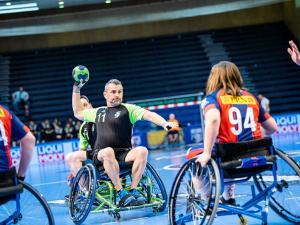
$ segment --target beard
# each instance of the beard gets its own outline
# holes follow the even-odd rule
[[[113,99],[111,102],[112,106],[117,106],[121,104],[122,103],[122,99]]]

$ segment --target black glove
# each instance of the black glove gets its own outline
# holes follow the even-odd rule
[[[163,124],[163,128],[167,131],[168,131],[173,128],[172,124],[168,122],[166,122]]]

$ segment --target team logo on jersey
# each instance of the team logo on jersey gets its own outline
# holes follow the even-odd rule
[[[115,113],[114,118],[118,118],[120,115],[121,111],[119,111]]]
[[[223,96],[220,96],[222,104],[226,105],[227,104],[246,104],[244,105],[252,104],[256,104],[255,98],[251,96],[236,96],[227,95]]]

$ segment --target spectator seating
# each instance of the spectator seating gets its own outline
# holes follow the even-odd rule
[[[300,83],[299,68],[292,64],[286,51],[289,39],[294,38],[283,23],[274,23],[247,27],[226,29],[142,39],[138,40],[131,40],[52,49],[45,49],[14,53],[7,55],[10,59],[10,92],[15,91],[21,84],[29,92],[31,99],[31,114],[33,120],[40,121],[47,118],[52,119],[56,117],[65,118],[72,116],[71,99],[72,83],[71,72],[74,67],[79,64],[87,66],[90,71],[90,82],[82,89],[82,93],[90,97],[91,101],[95,107],[105,104],[102,93],[105,82],[112,78],[120,79],[123,83],[125,90],[124,100],[129,101],[186,94],[199,92],[204,90],[211,66],[209,59],[199,39],[199,35],[210,34],[214,43],[223,43],[229,57],[223,60],[230,60],[234,62],[240,67],[244,67],[253,83],[257,93],[261,93],[271,100],[271,112],[275,113],[287,111],[300,111],[299,101],[300,97],[299,87]],[[183,124],[199,122],[198,111],[180,108],[176,109],[175,115]],[[170,111],[158,111],[166,118]]]

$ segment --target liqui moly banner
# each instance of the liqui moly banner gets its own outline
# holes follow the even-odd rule
[[[51,163],[55,163],[64,162],[65,158],[65,156],[70,152],[74,152],[72,151],[78,150],[79,145],[79,141],[78,139],[74,139],[72,140],[61,141],[38,144],[37,144],[34,151],[34,155],[31,164],[39,164],[41,165]],[[11,147],[11,152],[13,165],[17,166],[19,164],[20,156],[20,152],[19,147],[13,147],[12,149]]]
[[[287,134],[300,133],[300,114],[283,114],[281,115],[275,115],[274,118],[278,126],[278,132],[275,134]]]

